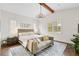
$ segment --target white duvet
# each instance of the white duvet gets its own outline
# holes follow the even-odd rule
[[[33,39],[43,36],[41,35],[23,35],[21,36],[20,34],[19,39],[22,43],[21,43],[25,48],[27,45],[27,40]]]

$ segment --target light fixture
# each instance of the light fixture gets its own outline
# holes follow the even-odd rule
[[[42,12],[42,8],[40,4],[40,13],[36,16],[39,18],[44,18],[45,17],[43,13]]]
[[[61,24],[58,24],[58,26],[61,26]]]

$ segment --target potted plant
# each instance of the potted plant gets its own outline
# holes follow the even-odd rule
[[[75,52],[79,54],[79,34],[75,34],[77,35],[73,35],[73,37],[71,41],[75,44],[72,45],[75,50]]]

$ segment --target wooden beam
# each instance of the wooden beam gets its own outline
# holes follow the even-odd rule
[[[48,10],[52,13],[54,13],[54,10],[47,5],[48,4],[43,3],[39,3],[39,4]]]

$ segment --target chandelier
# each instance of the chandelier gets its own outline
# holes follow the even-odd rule
[[[42,12],[42,8],[40,4],[40,11],[38,15],[37,14],[37,18],[44,18],[45,16]]]

